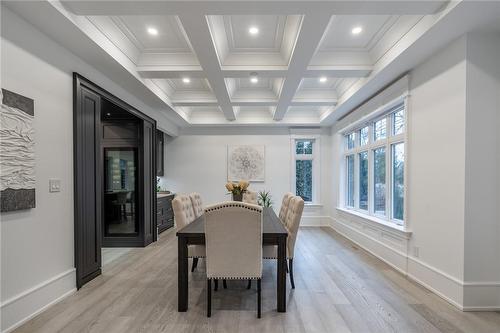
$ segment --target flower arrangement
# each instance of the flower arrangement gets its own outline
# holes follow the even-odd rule
[[[225,186],[229,193],[227,194],[232,194],[233,198],[233,201],[242,201],[243,192],[244,193],[245,193],[249,186],[249,182],[245,180],[240,180],[238,183],[228,182]]]

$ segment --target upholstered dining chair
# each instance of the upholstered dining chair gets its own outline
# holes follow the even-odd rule
[[[282,203],[280,210],[279,215],[280,222],[284,224],[285,223],[286,215],[288,211],[288,207],[290,199],[295,195],[292,194],[294,193],[288,192],[283,196]]]
[[[203,215],[204,211],[203,205],[201,197],[199,193],[194,192],[189,195],[193,208],[194,214],[196,218],[201,217],[199,216]]]
[[[173,209],[176,227],[176,231],[181,229],[192,222],[197,218],[194,211],[192,202],[190,197],[186,195],[177,195],[172,201],[172,207]],[[205,258],[205,245],[188,245],[188,258],[192,258],[193,260],[191,272],[193,272],[197,266],[199,258]]]
[[[210,206],[205,209],[205,226],[207,277],[207,316],[211,317],[211,281],[221,279],[257,280],[258,305],[257,316],[261,318],[261,289],[262,267],[262,210],[261,206],[240,202],[230,201]]]
[[[292,289],[295,289],[293,274],[293,268],[294,248],[304,207],[304,201],[301,197],[297,196],[293,196],[289,201],[288,208],[284,225],[288,231],[287,244],[287,251],[288,267]],[[263,246],[263,259],[277,259],[277,246],[271,245]]]
[[[246,203],[257,205],[257,192],[249,191],[248,190],[243,193],[242,201]]]

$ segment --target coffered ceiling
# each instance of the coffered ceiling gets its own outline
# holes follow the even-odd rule
[[[498,6],[482,9],[481,15],[471,15],[469,4],[461,2],[435,1],[308,1],[293,0],[273,1],[247,1],[243,0],[223,1],[54,1],[46,3],[70,24],[76,27],[109,55],[164,104],[164,114],[179,126],[272,125],[299,126],[327,126],[411,68],[445,42],[450,41],[488,16],[490,20],[499,16]],[[56,35],[59,33],[40,20],[39,24]]]

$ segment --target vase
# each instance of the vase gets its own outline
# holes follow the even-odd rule
[[[242,193],[238,194],[234,194],[234,192],[232,195],[233,201],[240,201],[240,202],[242,201],[242,197],[243,197]]]

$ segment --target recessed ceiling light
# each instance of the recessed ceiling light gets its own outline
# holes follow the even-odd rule
[[[327,81],[327,77],[323,76],[319,78],[319,82],[323,83]]]
[[[256,35],[260,32],[259,31],[258,27],[254,26],[251,26],[249,29],[249,33],[252,35]]]
[[[183,83],[187,84],[190,83],[190,78],[186,77],[185,77],[182,79]]]
[[[256,72],[252,72],[251,74],[250,72],[250,79],[251,83],[258,83],[258,77]]]
[[[147,30],[147,32],[151,35],[155,36],[159,34],[157,33],[159,33],[157,29],[153,27],[148,27]]]
[[[361,33],[363,30],[364,29],[360,26],[355,26],[357,27],[352,28],[351,32],[353,35],[357,35]]]

